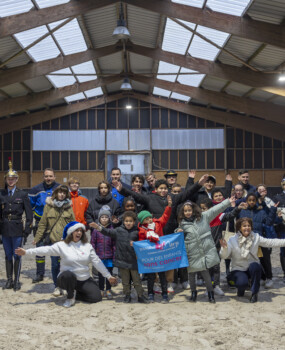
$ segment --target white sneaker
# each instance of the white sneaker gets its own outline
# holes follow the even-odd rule
[[[217,285],[218,286],[215,286],[214,290],[214,294],[221,296],[224,296],[225,295],[222,289]]]
[[[264,286],[266,289],[272,288],[273,287],[273,283],[272,279],[267,279]]]
[[[58,297],[62,295],[63,295],[63,290],[61,288],[57,287],[53,290],[55,291],[52,293],[53,296]]]
[[[162,293],[162,291],[159,285],[158,284],[154,284],[153,290],[155,292],[153,293],[160,294]]]
[[[171,284],[173,288],[173,289],[177,288],[177,283],[171,283]]]
[[[72,307],[75,303],[75,297],[71,299],[66,299],[66,300],[63,304],[64,307],[68,308]]]
[[[167,292],[170,293],[174,293],[174,289],[172,285],[174,285],[172,283],[168,283],[168,285]]]
[[[197,279],[196,285],[199,286],[203,286],[204,282],[202,279]]]
[[[188,281],[186,281],[182,283],[182,285],[183,289],[188,290],[190,289],[190,285]]]

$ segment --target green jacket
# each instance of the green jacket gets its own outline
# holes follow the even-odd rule
[[[74,212],[73,212],[71,200],[60,208],[55,206],[53,201],[50,196],[46,200],[46,205],[45,205],[43,214],[39,223],[36,235],[34,241],[37,243],[42,239],[45,232],[49,234],[51,242],[54,243],[60,241],[62,237],[64,227],[70,222],[75,220]]]
[[[228,207],[230,206],[230,201],[227,199],[221,203],[211,208],[207,211],[202,213],[201,219],[199,221],[195,220],[192,222],[185,220],[185,219],[181,221],[180,226],[184,231],[185,243],[186,250],[189,262],[188,272],[194,272],[203,271],[212,267],[220,263],[220,258],[219,258],[211,232],[210,223],[216,216],[222,212]]]

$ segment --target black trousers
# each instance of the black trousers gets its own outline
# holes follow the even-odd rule
[[[261,247],[263,257],[259,258],[263,269],[262,278],[263,279],[272,279],[272,272],[271,257],[271,253],[272,249],[270,248]]]
[[[178,284],[178,279],[180,279],[180,283],[188,282],[188,273],[187,268],[178,268],[180,269],[175,269],[174,272],[174,283]]]
[[[104,277],[103,276],[100,272],[98,272],[99,280],[99,289],[102,291],[104,291],[105,287],[105,279],[106,281],[106,290],[110,290],[111,289],[111,285],[109,281]],[[112,275],[113,267],[107,267],[107,268],[111,275]]]
[[[70,271],[63,271],[59,276],[57,280],[57,286],[67,291],[67,298],[70,299],[74,297],[74,292],[76,289],[76,300],[92,303],[96,303],[97,302],[102,301],[101,293],[99,288],[95,281],[91,278],[84,281],[78,281],[75,274]]]
[[[154,273],[148,273],[147,275],[146,273],[147,280],[148,294],[154,294],[153,290],[154,284],[156,278],[156,274]],[[165,274],[165,272],[158,272],[159,277],[161,286],[162,293],[162,297],[163,296],[167,295],[167,282]]]

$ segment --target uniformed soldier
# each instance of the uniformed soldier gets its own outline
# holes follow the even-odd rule
[[[13,289],[17,292],[21,287],[19,280],[21,268],[21,260],[19,256],[15,254],[15,248],[22,247],[25,239],[30,234],[33,215],[31,205],[27,193],[21,190],[16,187],[19,177],[18,173],[12,169],[12,163],[9,159],[9,170],[5,176],[5,189],[1,191],[0,197],[1,219],[1,224],[0,226],[2,235],[3,245],[5,253],[5,258],[7,279],[6,283],[3,287],[3,289]],[[25,227],[23,227],[23,223],[22,216],[24,212],[26,217],[25,222]],[[14,271],[14,282],[13,279],[13,269]]]

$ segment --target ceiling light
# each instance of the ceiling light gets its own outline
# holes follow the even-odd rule
[[[132,109],[132,105],[126,105],[126,109]]]
[[[122,18],[117,21],[117,26],[114,30],[112,35],[118,40],[123,39],[129,39],[130,37],[130,33],[127,27],[126,28],[126,23],[124,19],[123,20]]]
[[[131,86],[129,78],[124,78],[123,82],[120,88],[122,90],[129,91],[127,90],[132,90],[132,86]]]
[[[280,76],[278,80],[281,82],[285,82],[285,74],[284,74],[280,75]]]

